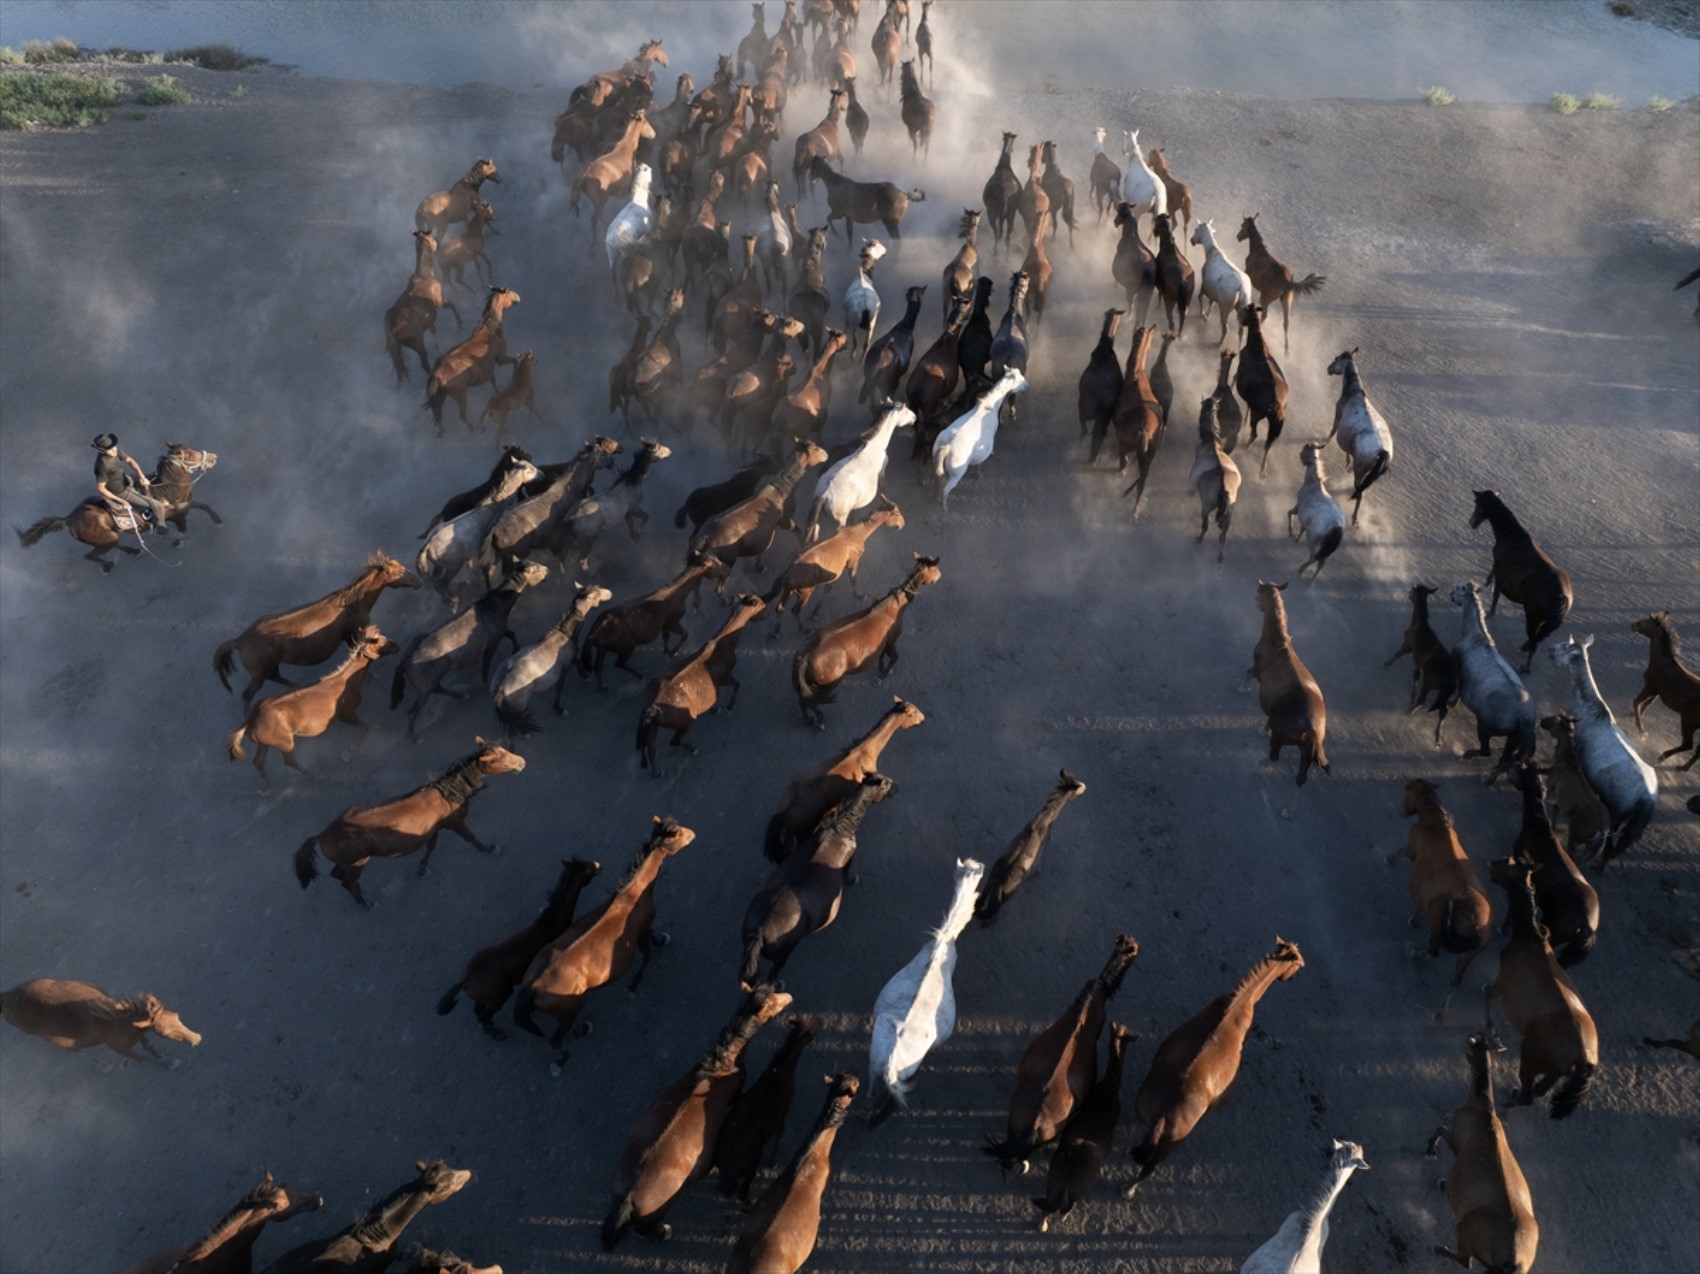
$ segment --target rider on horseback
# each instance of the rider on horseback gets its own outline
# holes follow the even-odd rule
[[[99,453],[94,469],[98,492],[115,514],[122,505],[147,511],[151,515],[155,533],[166,534],[166,506],[150,494],[151,482],[134,459],[118,450],[116,435],[104,433],[93,440],[92,445]],[[134,471],[135,479],[131,478],[127,468]]]

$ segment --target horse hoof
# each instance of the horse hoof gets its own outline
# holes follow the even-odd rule
[[[1050,1216],[1044,1216],[1039,1223],[1039,1229],[1041,1233],[1048,1233],[1050,1222]]]
[[[1132,1199],[1136,1194],[1138,1187],[1137,1182],[1124,1188],[1121,1193],[1122,1199]]]
[[[563,1072],[560,1061],[552,1061],[549,1066],[549,1070],[552,1077],[556,1078],[560,1078]]]
[[[168,1069],[175,1070],[181,1066],[181,1060],[176,1058],[172,1058],[167,1061]]]
[[[664,932],[652,935],[652,945],[658,948],[663,948],[669,945],[671,941],[671,937],[669,933]]]
[[[672,1229],[670,1224],[664,1223],[657,1228],[656,1237],[658,1241],[668,1241],[672,1236]]]
[[[417,876],[421,878],[429,876],[430,872],[429,868],[422,864],[417,871]]]
[[[1018,1175],[1023,1176],[1027,1175],[1030,1169],[1030,1162],[1027,1160],[1022,1160],[1019,1165],[1018,1170]]]

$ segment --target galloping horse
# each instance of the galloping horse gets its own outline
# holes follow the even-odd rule
[[[1281,594],[1288,585],[1257,582],[1257,606],[1264,616],[1260,638],[1253,652],[1253,662],[1246,675],[1246,686],[1255,678],[1259,683],[1259,700],[1268,720],[1269,761],[1276,762],[1284,746],[1294,745],[1300,753],[1294,804],[1281,811],[1284,818],[1292,818],[1296,810],[1297,790],[1303,786],[1313,763],[1327,773],[1331,771],[1325,752],[1326,710],[1321,688],[1295,651],[1289,633]]]
[[[294,1248],[266,1267],[265,1274],[329,1274],[344,1269],[354,1274],[389,1268],[395,1256],[393,1249],[407,1225],[428,1206],[444,1202],[474,1180],[472,1171],[453,1169],[440,1159],[431,1163],[416,1161],[417,1177],[396,1189],[347,1227],[328,1239],[322,1238]]]
[[[1536,647],[1563,624],[1574,599],[1568,574],[1557,567],[1522,526],[1495,490],[1474,491],[1474,508],[1468,524],[1473,531],[1486,519],[1494,530],[1493,564],[1483,586],[1491,585],[1493,590],[1487,614],[1494,615],[1501,594],[1525,609],[1526,642],[1521,646],[1526,658],[1519,672],[1530,673]]]
[[[113,564],[103,558],[113,547],[132,557],[142,551],[121,543],[122,534],[135,528],[135,515],[126,508],[122,528],[108,503],[99,497],[89,497],[64,517],[44,517],[25,529],[13,527],[23,547],[30,548],[47,535],[64,527],[74,539],[91,547],[85,557],[100,566],[104,574],[111,571]],[[150,492],[167,510],[166,517],[179,531],[174,544],[179,546],[186,531],[188,510],[196,508],[206,513],[216,525],[223,520],[209,505],[192,500],[193,484],[217,464],[217,453],[187,447],[181,443],[167,442],[167,453],[161,457],[152,476]]]
[[[259,1185],[250,1191],[197,1242],[160,1251],[126,1268],[124,1274],[215,1274],[225,1271],[251,1270],[252,1250],[266,1224],[320,1209],[324,1202],[321,1194],[298,1192],[276,1181],[268,1170]]]

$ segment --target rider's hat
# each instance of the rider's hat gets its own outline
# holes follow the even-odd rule
[[[118,441],[115,435],[108,433],[104,433],[97,436],[90,445],[94,448],[103,450],[116,447]]]

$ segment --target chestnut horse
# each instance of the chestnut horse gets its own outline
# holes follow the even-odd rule
[[[457,326],[465,326],[457,307],[444,296],[437,268],[437,241],[428,230],[414,230],[413,234],[416,240],[416,267],[404,291],[386,312],[384,320],[386,351],[391,359],[397,385],[407,380],[410,374],[403,356],[403,349],[415,351],[423,373],[430,375],[430,362],[424,339],[426,333],[433,331],[438,312],[446,308],[455,315]]]
[[[1285,582],[1279,585],[1260,580],[1257,584],[1257,604],[1264,617],[1261,636],[1253,652],[1253,662],[1246,675],[1247,688],[1255,677],[1259,684],[1259,702],[1268,719],[1269,761],[1276,762],[1284,746],[1293,745],[1300,751],[1296,788],[1302,788],[1313,763],[1329,774],[1330,768],[1325,752],[1326,708],[1320,687],[1291,644],[1281,592],[1288,588]],[[1293,817],[1298,793],[1295,789],[1294,804],[1283,811],[1283,817]]]
[[[1235,239],[1249,242],[1245,271],[1259,292],[1258,305],[1264,311],[1271,302],[1279,301],[1282,309],[1284,353],[1291,351],[1288,330],[1291,305],[1294,297],[1312,294],[1320,290],[1326,279],[1312,272],[1302,280],[1296,280],[1294,272],[1266,249],[1257,221],[1260,214],[1254,213],[1245,216]]]
[[[661,729],[673,731],[669,746],[696,753],[695,747],[683,741],[693,722],[718,707],[722,686],[732,689],[721,711],[730,712],[735,705],[740,684],[734,674],[738,644],[743,630],[767,604],[759,597],[747,594],[738,597],[720,630],[707,643],[648,684],[635,739],[641,765],[658,778],[662,776],[655,749]]]
[[[1496,491],[1474,491],[1474,507],[1469,524],[1472,531],[1488,520],[1494,532],[1493,565],[1483,585],[1493,585],[1487,616],[1495,614],[1500,595],[1525,609],[1526,640],[1522,647],[1526,659],[1519,672],[1529,673],[1537,646],[1563,624],[1574,602],[1569,575],[1557,567],[1522,526]]]
[[[156,1060],[175,1070],[179,1060],[162,1058],[147,1037],[150,1030],[163,1038],[198,1046],[202,1038],[150,993],[130,998],[116,998],[97,987],[81,981],[37,978],[0,992],[0,1017],[12,1026],[60,1048],[75,1052],[103,1045],[127,1060]],[[139,1046],[147,1057],[138,1057],[134,1050]]]
[[[1434,785],[1418,778],[1406,781],[1402,813],[1416,818],[1401,853],[1413,862],[1407,886],[1419,917],[1429,928],[1428,957],[1438,957],[1443,949],[1457,957],[1448,986],[1455,991],[1471,963],[1486,949],[1491,933],[1491,907],[1478,873],[1461,844],[1452,817],[1437,798]],[[1441,1022],[1451,997],[1450,989],[1434,1019]]]
[[[199,1240],[188,1245],[166,1249],[127,1267],[123,1274],[244,1274],[252,1268],[252,1250],[268,1222],[288,1220],[299,1214],[319,1210],[324,1202],[322,1194],[293,1191],[289,1186],[276,1182],[268,1170],[259,1184],[249,1192]]]
[[[898,697],[868,733],[820,764],[791,779],[766,827],[763,852],[771,862],[780,863],[798,846],[814,835],[822,820],[833,807],[853,795],[862,782],[877,771],[881,754],[898,731],[924,723],[926,715],[918,708]]]
[[[133,529],[135,514],[125,507],[126,524],[121,530],[108,503],[97,496],[86,499],[65,517],[44,517],[26,529],[13,527],[23,548],[32,547],[46,535],[63,528],[76,540],[91,547],[85,558],[99,565],[105,574],[114,566],[103,558],[113,547],[130,556],[138,555],[143,549],[121,544],[122,534]],[[208,505],[192,500],[192,486],[218,463],[217,454],[168,441],[166,454],[161,457],[151,478],[150,492],[166,509],[165,518],[178,529],[175,545],[180,545],[186,530],[189,509],[205,511],[216,525],[223,521]]]
[[[821,1115],[786,1170],[763,1192],[738,1239],[727,1264],[728,1274],[766,1274],[770,1271],[800,1271],[812,1253],[819,1229],[821,1201],[831,1177],[831,1152],[839,1129],[847,1118],[860,1084],[850,1072],[827,1077],[829,1092]]]
[[[518,755],[478,737],[478,750],[453,764],[447,771],[406,795],[372,807],[350,807],[318,833],[305,839],[294,855],[294,870],[303,891],[318,877],[315,849],[333,864],[331,872],[361,907],[371,908],[360,887],[360,877],[371,858],[400,858],[425,849],[418,874],[425,876],[441,830],[450,830],[485,854],[495,853],[498,846],[479,841],[466,822],[469,805],[490,775],[523,772],[526,762]]]
[[[1657,700],[1678,714],[1682,737],[1680,745],[1660,753],[1659,760],[1663,761],[1684,751],[1695,749],[1681,769],[1693,768],[1700,757],[1700,747],[1695,744],[1700,728],[1700,677],[1682,663],[1680,639],[1667,611],[1660,611],[1632,623],[1631,629],[1649,640],[1649,661],[1643,675],[1643,684],[1632,702],[1636,725],[1645,737],[1644,710]]]
[[[419,1176],[403,1184],[330,1239],[319,1239],[294,1248],[266,1267],[264,1274],[335,1274],[338,1270],[358,1274],[388,1269],[395,1259],[394,1247],[406,1227],[428,1206],[445,1202],[473,1180],[472,1171],[453,1169],[440,1159],[429,1164],[421,1160],[414,1164]]]
[[[901,635],[905,610],[921,588],[940,579],[939,559],[914,554],[915,564],[907,579],[875,603],[814,631],[793,661],[793,682],[804,719],[825,730],[825,718],[818,705],[833,702],[838,684],[846,677],[858,673],[877,663],[877,676],[883,681],[898,661],[897,642]]]
[[[580,197],[587,197],[591,203],[590,239],[593,246],[601,241],[601,222],[606,203],[610,196],[625,189],[630,185],[635,169],[635,155],[640,142],[656,138],[655,130],[647,121],[645,109],[634,109],[628,117],[624,131],[609,150],[590,162],[572,184],[569,208],[575,217],[579,215]]]
[[[416,229],[429,232],[439,244],[449,225],[467,221],[479,200],[479,190],[485,181],[502,182],[495,162],[487,158],[478,158],[464,176],[447,189],[425,197],[416,211]]]
[[[469,336],[439,357],[427,381],[427,399],[422,406],[431,410],[439,438],[443,437],[442,412],[444,401],[454,399],[462,423],[472,428],[466,412],[466,394],[469,389],[488,383],[493,379],[496,365],[513,365],[518,360],[508,354],[502,327],[504,310],[520,303],[519,293],[500,286],[492,286],[481,319]]]

